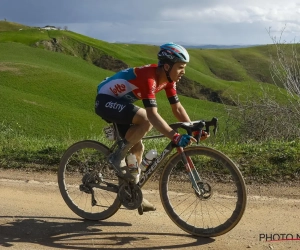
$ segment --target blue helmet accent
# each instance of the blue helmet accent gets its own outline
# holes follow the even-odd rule
[[[159,64],[166,62],[173,62],[171,63],[181,62],[188,63],[189,61],[189,55],[186,49],[180,45],[170,42],[171,43],[167,43],[160,46],[160,51],[158,52],[158,56]]]

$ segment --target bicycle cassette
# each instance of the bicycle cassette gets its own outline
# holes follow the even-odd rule
[[[122,205],[126,208],[130,210],[132,210],[136,209],[141,206],[143,199],[143,195],[141,190],[140,187],[133,183],[129,182],[130,183],[125,183],[120,186],[119,189],[118,193],[118,197]]]

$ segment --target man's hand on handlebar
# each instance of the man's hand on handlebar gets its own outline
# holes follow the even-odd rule
[[[173,140],[172,140],[176,145],[180,147],[184,147],[188,146],[191,142],[196,142],[196,139],[193,137],[189,135],[185,134],[181,135],[178,133],[177,133],[173,136]]]
[[[200,136],[200,141],[206,140],[209,136],[210,138],[210,134],[207,132],[203,130],[202,129],[201,138]],[[193,137],[196,138],[198,137],[196,136],[198,136],[200,132],[199,131],[195,131],[194,133],[193,131]]]

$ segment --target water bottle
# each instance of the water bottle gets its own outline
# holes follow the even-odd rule
[[[139,170],[136,157],[134,154],[130,153],[127,157],[127,165],[131,174],[135,179],[135,183],[138,183],[139,179]]]
[[[153,161],[157,156],[157,151],[153,149],[147,152],[147,153],[143,159],[141,163],[140,167],[142,171],[146,171],[146,170],[148,167]]]

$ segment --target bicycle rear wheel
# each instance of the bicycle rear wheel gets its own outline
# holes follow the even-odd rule
[[[201,179],[198,185],[204,188],[207,193],[203,196],[197,194],[193,188],[190,180],[180,155],[176,153],[170,158],[165,167],[160,180],[160,192],[161,200],[165,210],[174,223],[183,230],[193,235],[203,237],[215,237],[226,233],[236,226],[242,217],[245,210],[247,197],[245,183],[241,174],[237,166],[226,156],[222,153],[209,147],[195,146],[197,147],[189,147],[184,149],[186,156],[191,159]]]
[[[121,205],[119,200],[117,197],[117,192],[119,180],[115,175],[114,171],[109,169],[109,164],[106,160],[110,152],[108,148],[99,142],[87,140],[78,142],[68,148],[61,159],[58,174],[58,183],[61,194],[64,200],[68,206],[74,213],[83,218],[91,220],[103,220],[108,218],[117,212]],[[94,199],[92,199],[92,192],[94,195]]]

